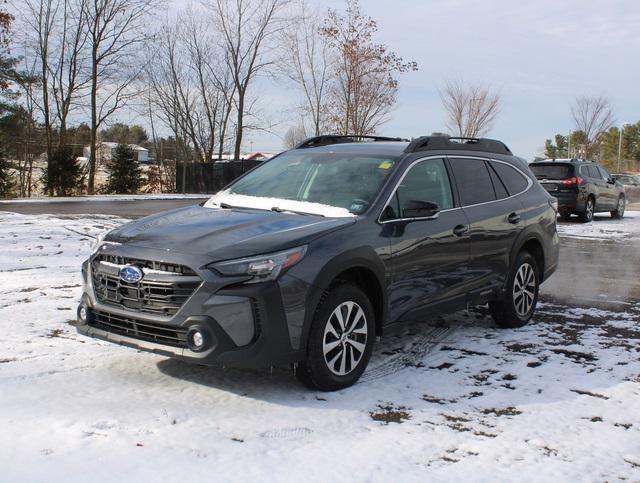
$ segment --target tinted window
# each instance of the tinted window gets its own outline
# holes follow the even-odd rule
[[[601,179],[601,177],[598,171],[596,166],[588,165],[590,166],[586,166],[587,174],[588,177],[596,179]]]
[[[491,162],[491,164],[506,187],[510,195],[514,195],[520,193],[526,189],[528,185],[528,180],[514,168],[506,164],[495,162]]]
[[[504,184],[493,169],[490,168],[489,171],[497,199],[501,199],[508,198],[509,194]]]
[[[411,201],[428,201],[438,204],[441,210],[449,209],[453,207],[453,202],[449,177],[442,159],[434,159],[421,162],[415,165],[406,173],[397,189],[389,206],[385,211],[384,219],[391,219],[400,217],[407,204]]]
[[[530,165],[532,173],[533,172],[537,179],[565,179],[571,177],[573,170],[571,165],[565,164],[543,164],[538,163]]]
[[[598,165],[598,169],[600,172],[602,179],[608,180],[611,177],[609,173],[603,167],[599,166]]]
[[[490,175],[486,165],[484,161],[480,160],[456,158],[450,160],[462,204],[466,206],[495,200],[496,198]]]

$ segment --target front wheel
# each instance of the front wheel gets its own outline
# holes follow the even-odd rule
[[[506,294],[502,300],[489,303],[492,317],[499,326],[507,328],[517,328],[526,325],[532,317],[537,303],[539,287],[539,272],[536,260],[530,253],[523,251],[517,257],[508,280]]]
[[[296,375],[306,386],[324,391],[334,391],[351,386],[358,380],[364,371],[371,355],[375,338],[375,316],[371,302],[362,290],[349,282],[329,289],[320,302],[313,319],[307,347],[307,360],[300,363]]]
[[[626,201],[625,196],[621,195],[618,200],[618,203],[616,209],[610,212],[612,217],[616,219],[622,219],[624,216],[625,209],[626,205]]]

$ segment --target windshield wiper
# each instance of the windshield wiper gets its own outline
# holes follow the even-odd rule
[[[273,207],[272,206],[271,211],[279,213],[289,213],[301,215],[316,216],[324,217],[324,215],[317,213],[313,213],[298,211],[288,209],[284,209],[277,207]]]

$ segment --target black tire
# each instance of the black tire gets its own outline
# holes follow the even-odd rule
[[[611,216],[616,219],[622,219],[624,216],[626,205],[626,200],[624,195],[620,195],[618,200],[618,204],[616,209],[610,212]]]
[[[580,214],[580,220],[585,223],[593,221],[593,219],[595,208],[595,198],[590,195],[587,200],[587,203],[585,207],[585,211]]]
[[[307,359],[299,364],[296,375],[301,382],[310,388],[325,391],[335,391],[351,386],[358,380],[366,368],[370,358],[375,338],[375,315],[372,304],[364,292],[352,283],[347,283],[330,288],[325,294],[315,312],[307,344]],[[341,331],[341,325],[335,312],[339,310],[344,319],[350,303],[354,304],[350,316],[344,323],[345,330]],[[337,343],[337,345],[329,350],[325,356],[325,348]],[[361,351],[356,348],[356,344],[363,347]],[[358,311],[359,307],[362,311],[363,320]],[[340,374],[344,366],[346,373]],[[352,361],[357,358],[356,363],[352,365]]]
[[[539,268],[535,258],[529,252],[523,251],[518,254],[512,269],[507,284],[507,288],[505,296],[502,300],[489,303],[491,313],[494,320],[499,326],[506,328],[517,328],[526,325],[530,320],[535,310],[538,298],[540,276],[539,275]],[[533,292],[533,296],[518,289],[517,285],[522,285],[523,275],[528,278],[528,270],[524,268],[527,265],[532,272],[533,278],[533,286],[526,284],[529,288],[527,292]],[[526,310],[524,310],[529,303],[532,305]]]

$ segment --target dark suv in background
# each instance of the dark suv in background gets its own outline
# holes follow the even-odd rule
[[[589,222],[593,220],[594,213],[609,211],[612,217],[619,219],[623,218],[626,204],[626,198],[623,185],[615,180],[600,164],[590,161],[574,159],[538,161],[530,164],[530,168],[543,187],[558,200],[558,209],[561,216],[567,220],[572,214],[577,214],[582,222]]]
[[[79,333],[199,364],[244,367],[264,367],[291,363],[304,384],[323,390],[335,390],[354,384],[366,368],[376,336],[382,336],[389,326],[487,303],[497,324],[504,327],[520,327],[530,320],[536,307],[539,285],[555,271],[559,257],[555,199],[542,188],[525,165],[501,141],[424,136],[409,142],[398,139],[345,136],[322,136],[311,139],[257,167],[203,204],[150,216],[119,227],[98,240],[94,252],[83,265],[84,293],[78,311]]]

